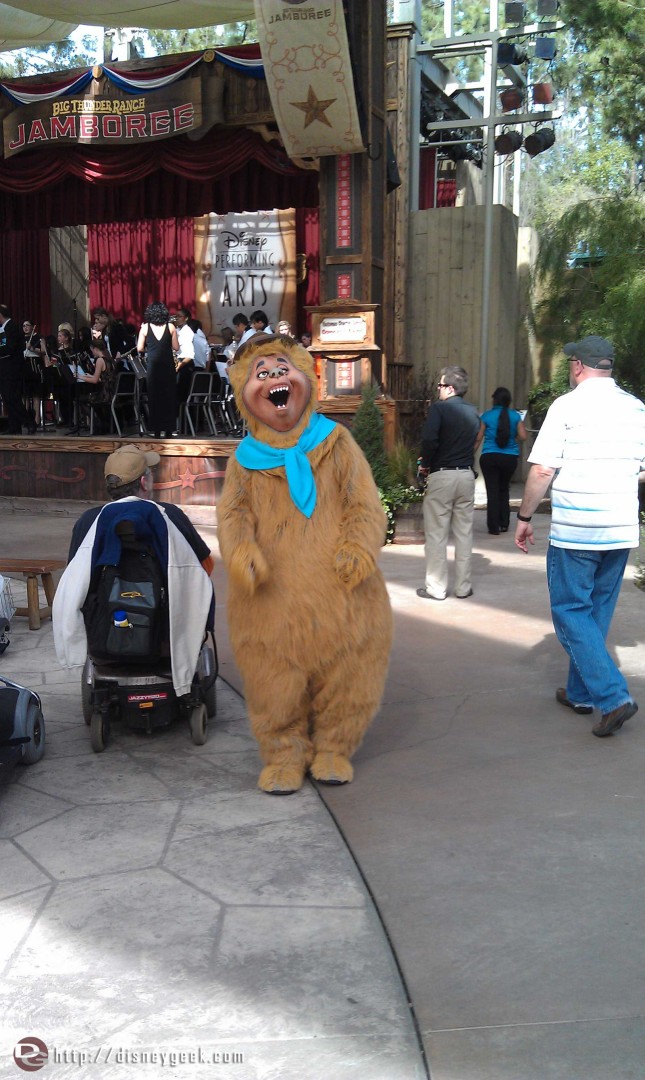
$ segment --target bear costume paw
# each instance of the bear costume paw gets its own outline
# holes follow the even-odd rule
[[[278,795],[286,795],[294,793],[302,787],[305,773],[305,766],[294,764],[269,764],[262,769],[258,781],[258,787],[268,793]]]
[[[335,560],[335,572],[342,584],[349,590],[356,588],[360,583],[373,574],[376,568],[375,562],[371,554],[356,544],[347,542],[338,549]]]
[[[243,541],[237,545],[231,557],[229,571],[232,578],[243,590],[252,595],[258,585],[264,584],[269,578],[269,567],[260,548],[254,541]]]
[[[332,785],[340,785],[353,781],[353,768],[348,758],[342,755],[328,751],[322,751],[315,754],[310,770],[311,775],[315,780]]]

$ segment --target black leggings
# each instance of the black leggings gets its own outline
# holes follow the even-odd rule
[[[518,455],[490,452],[480,456],[480,463],[485,482],[487,494],[487,526],[490,533],[497,533],[508,530],[510,518],[510,482],[516,468],[519,459]]]

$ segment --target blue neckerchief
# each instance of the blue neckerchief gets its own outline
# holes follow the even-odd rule
[[[316,487],[310,463],[307,454],[325,440],[337,424],[320,413],[314,413],[295,446],[285,449],[275,448],[249,435],[244,438],[236,450],[236,458],[243,467],[253,470],[270,470],[281,466],[285,467],[290,496],[298,509],[308,518],[312,516],[316,503]]]

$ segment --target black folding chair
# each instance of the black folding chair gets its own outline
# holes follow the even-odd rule
[[[187,399],[180,405],[180,429],[182,434],[190,435],[195,438],[198,430],[203,429],[204,424],[199,421],[204,418],[210,435],[217,435],[217,429],[211,408],[213,380],[213,374],[203,369],[198,369],[193,372]]]
[[[123,427],[127,426],[123,419],[131,411],[134,427],[140,432],[140,419],[137,396],[136,375],[131,371],[119,371],[116,377],[114,391],[110,405],[111,427],[121,438],[123,433],[117,412],[121,411]]]

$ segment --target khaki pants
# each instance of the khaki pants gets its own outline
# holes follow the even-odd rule
[[[425,586],[428,592],[439,598],[446,597],[448,582],[447,546],[451,526],[455,545],[455,592],[457,596],[465,596],[472,587],[471,570],[475,479],[473,470],[447,470],[433,473],[429,475],[423,503],[426,569]]]

